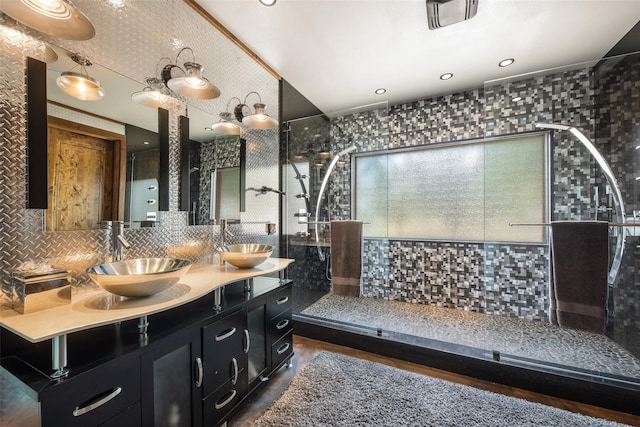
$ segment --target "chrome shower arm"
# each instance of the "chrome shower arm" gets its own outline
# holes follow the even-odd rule
[[[614,197],[616,204],[616,212],[620,219],[620,224],[625,224],[626,220],[624,204],[619,186],[611,168],[592,142],[580,131],[575,127],[568,125],[548,123],[536,123],[535,128],[542,128],[560,130],[567,130],[571,133],[587,148],[602,170],[609,185],[614,190]],[[609,285],[613,286],[615,280],[620,267],[626,239],[626,228],[623,226],[616,242],[616,251],[611,268],[609,272],[608,281]]]

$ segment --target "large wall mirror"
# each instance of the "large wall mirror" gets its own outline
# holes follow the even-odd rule
[[[140,83],[100,65],[89,58],[80,59],[83,64],[78,64],[77,54],[49,44],[46,68],[48,148],[48,174],[47,207],[45,218],[45,230],[51,231],[98,229],[101,221],[121,220],[133,227],[152,225],[163,206],[163,191],[169,190],[160,188],[160,158],[169,154],[161,151],[159,137],[160,127],[168,126],[168,115],[134,102],[131,98],[131,94],[142,89]],[[64,72],[84,72],[99,82],[105,93],[103,98],[95,101],[81,100],[63,92],[57,85],[57,79]]]
[[[78,230],[99,228],[99,222],[106,220],[124,220],[129,227],[154,226],[158,211],[168,210],[168,171],[161,164],[168,165],[168,140],[164,147],[159,139],[168,138],[168,112],[144,106],[133,101],[131,94],[142,90],[144,84],[102,66],[89,58],[84,62],[87,74],[101,83],[105,93],[103,99],[96,101],[82,101],[64,93],[55,82],[62,72],[79,71],[79,64],[72,58],[74,53],[57,46],[49,46],[46,67],[48,148],[47,165],[48,173],[47,206],[45,217],[45,229],[49,231]],[[189,111],[189,133],[196,144],[215,139],[206,129],[213,121],[212,115],[192,107]],[[204,203],[195,198],[191,198],[199,207]],[[207,221],[199,220],[193,224],[201,224]]]
[[[234,220],[240,221],[240,213],[244,211],[245,179],[246,167],[245,163],[246,141],[239,135],[218,135],[198,140],[191,139],[190,143],[189,160],[189,225],[201,225],[219,223],[221,219]]]

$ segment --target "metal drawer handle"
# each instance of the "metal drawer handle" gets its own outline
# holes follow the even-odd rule
[[[288,302],[289,298],[290,297],[286,296],[282,298],[281,298],[278,300],[276,302],[277,305],[280,305],[285,303]]]
[[[215,337],[215,341],[217,341],[218,342],[228,338],[233,335],[236,331],[237,329],[234,327],[233,327],[228,330],[223,332]]]
[[[122,389],[121,387],[116,387],[105,396],[85,406],[81,407],[76,407],[73,411],[73,416],[77,417],[87,413],[105,404],[114,398],[121,393]]]
[[[239,371],[238,368],[238,363],[236,359],[237,358],[232,358],[232,363],[234,372],[232,380],[232,385],[236,385],[238,378]]]
[[[245,342],[244,353],[247,354],[248,354],[250,347],[250,335],[248,330],[246,329],[244,329]]]
[[[276,328],[277,330],[281,330],[285,328],[289,323],[289,319],[285,319],[281,321],[276,325]]]
[[[202,361],[200,357],[195,358],[195,363],[197,371],[197,378],[195,382],[195,386],[198,388],[201,387],[203,380],[203,366]]]
[[[221,409],[231,402],[235,397],[237,393],[237,391],[236,390],[232,390],[220,399],[224,399],[227,395],[229,395],[225,400],[221,402],[219,401],[215,403],[215,409],[217,410]]]
[[[280,346],[277,350],[277,353],[280,355],[284,353],[289,349],[290,345],[289,343],[284,343],[284,344]]]

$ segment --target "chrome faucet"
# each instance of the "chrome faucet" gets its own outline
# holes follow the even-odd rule
[[[228,220],[226,219],[221,219],[220,226],[220,230],[219,243],[218,247],[221,248],[226,245],[225,244],[225,236],[232,238],[236,236],[229,230],[228,225]],[[220,257],[220,265],[224,265],[224,261],[222,257]]]
[[[131,245],[124,236],[124,221],[105,221],[101,223],[110,231],[111,241],[111,262],[116,261],[122,261],[123,249],[130,249]]]

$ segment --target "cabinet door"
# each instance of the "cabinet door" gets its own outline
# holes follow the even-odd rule
[[[248,354],[248,367],[249,389],[251,390],[261,382],[263,374],[266,374],[268,363],[268,347],[266,333],[267,306],[266,302],[266,298],[259,298],[249,302],[247,314],[248,330],[250,344]]]
[[[143,425],[150,427],[167,427],[201,425],[202,419],[201,402],[202,368],[199,332],[187,332],[173,336],[144,354],[142,358],[143,369],[143,392],[142,396],[143,410]]]
[[[221,319],[203,328],[203,357],[204,377],[203,392],[205,397],[229,381],[238,382],[240,376],[246,376],[247,368],[247,348],[249,344],[247,338],[247,319],[245,310],[240,310]]]

